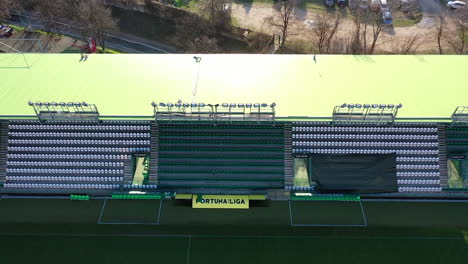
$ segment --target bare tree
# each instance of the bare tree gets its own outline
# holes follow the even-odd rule
[[[193,42],[189,42],[187,46],[187,51],[191,53],[204,53],[202,54],[211,53],[218,53],[222,52],[218,45],[216,39],[207,37],[208,36],[203,36],[195,38]]]
[[[0,21],[4,21],[9,18],[12,11],[22,9],[22,5],[21,1],[15,0],[0,0]]]
[[[337,13],[335,14],[331,14],[328,12],[323,12],[317,19],[317,24],[313,31],[313,36],[314,44],[318,50],[319,53],[329,53],[336,33],[341,22],[341,15]]]
[[[269,26],[274,28],[280,32],[281,36],[281,40],[279,46],[279,48],[283,47],[285,43],[287,38],[290,34],[289,28],[293,13],[293,11],[296,6],[297,0],[278,0],[274,6],[275,14],[266,18],[265,21]]]
[[[463,54],[465,53],[466,43],[466,30],[468,30],[468,26],[464,23],[463,18],[459,16],[452,18],[454,28],[451,32],[447,32],[447,34],[445,34],[445,39],[449,47],[457,54]]]
[[[231,0],[199,0],[199,8],[203,15],[207,18],[211,25],[213,29],[213,36],[216,36],[216,32],[222,30],[228,29],[231,25],[231,7],[230,9]]]
[[[110,9],[104,6],[103,0],[84,0],[79,3],[77,14],[77,19],[82,29],[84,37],[91,36],[95,38],[97,42],[102,48],[104,52],[106,48],[106,41],[108,33],[117,29],[117,21],[112,17]]]
[[[57,17],[63,16],[63,11],[64,3],[60,0],[40,0],[42,1],[37,1],[35,6],[35,10],[41,21],[45,31],[49,34],[57,30],[59,26],[56,22]]]
[[[441,16],[438,17],[438,22],[436,26],[436,37],[439,53],[441,55],[443,54],[443,50],[442,43],[444,31],[445,23],[445,17],[441,15]]]
[[[384,25],[381,17],[380,14],[376,13],[372,13],[369,17],[369,21],[367,21],[371,24],[372,30],[372,38],[370,46],[367,52],[365,53],[370,54],[374,54],[375,49],[378,43],[377,43],[381,33]]]
[[[411,54],[415,54],[418,47],[420,43],[418,40],[419,40],[419,36],[417,35],[411,35],[400,41],[397,42],[392,48],[392,52],[395,54],[406,55]]]

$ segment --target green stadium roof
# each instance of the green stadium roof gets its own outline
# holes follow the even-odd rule
[[[468,105],[468,56],[363,56],[341,55],[317,55],[315,63],[311,55],[202,55],[197,95],[193,99],[192,92],[196,71],[196,64],[192,55],[104,55],[92,54],[86,62],[80,62],[80,54],[26,54],[0,54],[0,115],[34,115],[33,109],[27,105],[27,101],[83,101],[96,104],[102,115],[119,115],[148,116],[152,115],[151,101],[160,102],[177,102],[180,98],[185,102],[232,103],[277,103],[277,116],[331,116],[333,106],[345,103],[403,103],[399,117],[449,117],[458,105]]]

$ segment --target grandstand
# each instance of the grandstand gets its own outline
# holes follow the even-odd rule
[[[373,181],[374,185],[361,192],[361,188],[345,188],[353,179],[345,177],[347,170],[357,164],[342,168],[343,174],[339,179],[347,194],[376,197],[381,194],[373,190],[385,181],[393,181],[398,188],[381,193],[384,197],[453,197],[453,189],[462,190],[455,195],[466,196],[465,186],[450,187],[449,160],[459,160],[459,176],[467,183],[468,125],[459,119],[455,122],[449,118],[450,112],[463,103],[463,96],[455,96],[445,105],[436,107],[426,106],[419,101],[438,102],[438,94],[422,99],[418,89],[405,94],[404,87],[394,88],[391,96],[384,86],[379,94],[372,95],[369,87],[352,89],[330,91],[337,94],[336,98],[324,95],[322,101],[317,87],[310,91],[297,88],[283,89],[285,82],[274,75],[267,85],[247,93],[246,87],[239,87],[240,96],[229,83],[225,91],[218,89],[219,75],[212,84],[207,72],[220,73],[215,67],[220,57],[208,56],[206,72],[202,71],[197,94],[192,94],[190,80],[168,71],[173,63],[163,56],[155,55],[165,67],[157,66],[160,71],[134,83],[134,71],[123,75],[123,70],[156,59],[132,55],[122,55],[126,60],[112,56],[93,55],[88,65],[80,64],[73,56],[40,55],[31,68],[11,70],[3,87],[6,100],[0,109],[0,193],[7,195],[85,195],[107,197],[138,192],[151,195],[163,193],[244,195],[249,194],[264,194],[273,199],[287,199],[296,193],[320,194],[321,183],[314,179],[315,167],[310,161],[314,155],[333,155],[349,157],[395,155],[395,160],[382,167],[376,166],[373,175],[361,175],[363,180]],[[240,103],[277,103],[276,117],[262,118],[251,113],[248,120],[232,119],[229,112],[214,112],[214,108],[194,119],[192,114],[184,120],[184,112],[165,112],[161,121],[156,114],[152,117],[151,100],[148,96],[175,103],[181,97],[185,101],[213,103]],[[335,85],[345,85],[330,76],[331,65],[339,59],[367,70],[393,62],[395,58],[383,56],[368,57],[372,62],[361,59],[356,61],[344,56],[321,56],[317,67],[307,56],[286,56],[279,59],[282,63],[304,67],[321,73],[317,76],[304,76],[300,81],[312,81],[317,85],[329,82]],[[96,104],[101,112],[96,114],[97,120],[82,120],[80,114],[69,115],[47,108],[35,117],[31,107],[40,104],[34,101],[42,99],[68,102],[85,100]],[[339,120],[329,115],[346,98],[356,101],[369,100],[401,102],[399,111],[394,111],[395,104],[379,104],[376,108],[390,109],[385,120],[377,120],[378,114],[372,114],[370,120],[357,112],[340,112]],[[309,183],[301,186],[295,185],[294,159],[304,159],[308,165]],[[90,88],[100,75],[94,71],[114,64],[115,72],[102,80],[102,91],[97,87]],[[432,68],[442,59],[429,56],[422,60],[409,56],[406,60],[416,60],[424,70],[437,71]],[[190,57],[176,55],[174,60],[186,60],[179,67],[190,72]],[[3,64],[19,64],[9,55],[0,55]],[[149,163],[142,163],[137,171],[135,157],[144,157]],[[240,86],[249,80],[258,85],[262,83],[248,77],[240,80]],[[268,56],[257,60],[264,66],[271,62]],[[438,80],[432,79],[426,82],[437,90]],[[35,86],[49,78],[48,87],[43,88]],[[74,82],[66,78],[75,78],[77,70],[83,78]],[[266,68],[269,74],[277,73],[277,69]],[[450,87],[448,92],[465,93]],[[457,58],[463,64],[468,64],[468,59]],[[219,56],[225,59],[240,60],[229,56]],[[29,78],[20,78],[20,74],[27,74]],[[360,104],[344,104],[353,108]],[[258,73],[260,78],[265,78],[265,73]],[[378,169],[387,171],[386,177]],[[303,101],[310,96],[312,102]],[[112,99],[102,93],[112,94]],[[134,89],[141,84],[141,90]],[[153,86],[160,87],[155,92]]]

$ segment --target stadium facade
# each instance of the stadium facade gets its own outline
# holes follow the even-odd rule
[[[225,195],[266,195],[271,199],[287,199],[291,197],[343,196],[401,198],[465,198],[468,193],[466,186],[468,182],[468,127],[464,106],[457,109],[466,93],[461,80],[451,80],[452,84],[446,91],[437,86],[441,80],[430,74],[441,70],[448,61],[468,65],[468,59],[455,57],[319,56],[316,63],[307,56],[279,56],[280,65],[269,56],[205,56],[201,62],[192,62],[192,57],[183,55],[121,56],[95,55],[82,64],[72,55],[33,55],[27,57],[28,63],[24,63],[19,55],[1,55],[2,65],[8,73],[2,87],[2,101],[0,127],[0,194],[7,196],[49,196],[78,195],[104,197],[133,194],[142,196],[172,194]],[[331,74],[337,61],[366,69],[376,68],[367,75],[373,84],[362,83],[363,76],[348,77]],[[227,60],[239,68],[240,60],[250,72],[229,66],[225,90],[219,88],[220,72],[215,66],[228,65]],[[393,67],[400,57],[402,62],[413,59],[421,68],[410,73]],[[348,86],[327,91],[316,85],[328,83]],[[400,75],[392,85],[381,84],[391,73]],[[144,64],[158,60],[162,63],[153,69],[155,78]],[[258,89],[247,90],[243,85],[261,84],[263,78],[267,84]],[[83,109],[89,103],[96,103],[96,110]],[[452,93],[453,100],[445,102],[446,93]],[[184,62],[175,68],[171,59]],[[117,61],[113,68],[104,68]],[[125,68],[130,74],[122,76]],[[422,83],[412,83],[414,78]],[[260,65],[267,68],[255,69]],[[314,117],[315,106],[318,114]]]

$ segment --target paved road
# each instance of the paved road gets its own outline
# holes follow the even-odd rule
[[[125,33],[119,32],[110,33],[107,42],[107,46],[112,49],[119,50],[128,53],[177,53],[176,49],[167,45],[154,41],[145,39]],[[42,29],[43,25],[39,19],[29,16],[15,16],[8,22],[14,25],[22,26],[24,27],[31,26],[36,29]],[[77,27],[72,25],[64,24],[63,23],[64,27],[58,33],[75,38],[80,39],[82,38]]]
[[[439,0],[419,0],[419,4],[420,4],[423,16],[421,20],[418,24],[419,27],[433,27],[436,25],[437,21],[437,17],[442,14],[446,11],[446,7],[442,6]]]

